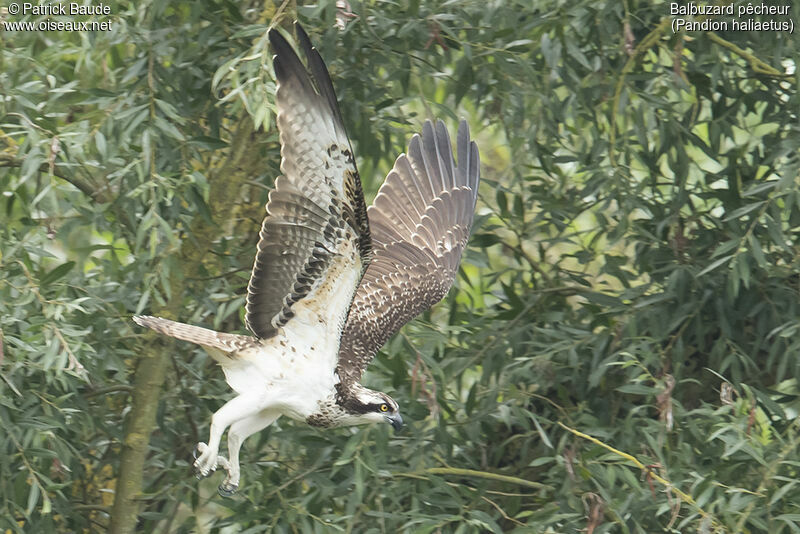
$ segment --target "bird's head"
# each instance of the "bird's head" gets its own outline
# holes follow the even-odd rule
[[[371,390],[358,385],[347,393],[342,402],[342,407],[347,414],[344,424],[354,425],[379,422],[385,422],[391,424],[396,431],[402,428],[403,422],[398,405],[393,399],[384,393]]]

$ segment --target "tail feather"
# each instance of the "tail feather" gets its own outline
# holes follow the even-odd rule
[[[247,336],[223,333],[158,317],[146,316],[134,316],[132,320],[141,326],[149,328],[159,333],[206,347],[221,350],[230,355],[256,343],[257,339]]]

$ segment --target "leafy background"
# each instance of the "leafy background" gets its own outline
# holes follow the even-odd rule
[[[800,135],[796,36],[785,32],[671,32],[668,2],[595,0],[435,1],[263,2],[112,1],[109,32],[0,32],[0,529],[5,532],[624,532],[800,532],[799,321]],[[197,483],[190,471],[190,451],[206,435],[209,416],[230,396],[220,371],[201,351],[136,330],[129,316],[142,311],[228,331],[243,331],[242,300],[267,191],[278,173],[279,149],[274,121],[272,69],[264,32],[271,23],[286,27],[299,16],[330,67],[369,199],[412,133],[429,117],[442,117],[452,130],[466,116],[482,150],[483,176],[475,228],[456,286],[444,301],[386,344],[365,380],[399,399],[409,427],[397,435],[384,425],[324,432],[282,420],[243,446],[243,487],[232,500],[215,495],[221,474]],[[3,15],[3,21],[39,21],[46,17]],[[800,8],[793,4],[790,15],[774,19],[800,21]]]

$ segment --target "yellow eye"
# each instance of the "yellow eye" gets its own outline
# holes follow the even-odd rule
[[[390,408],[386,405],[388,404],[382,404],[379,409],[380,409],[381,412],[387,412],[389,409]]]

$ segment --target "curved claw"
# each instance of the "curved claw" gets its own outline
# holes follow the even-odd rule
[[[232,484],[224,482],[218,486],[218,492],[221,497],[229,498],[233,496],[237,492],[238,488],[238,484]]]
[[[194,459],[193,466],[196,478],[199,480],[206,478],[213,473],[214,469],[203,469],[201,460],[208,447],[205,443],[201,442],[196,445],[196,446],[192,454]]]
[[[193,460],[197,460],[199,456],[203,453],[207,446],[204,442],[199,442],[195,447],[192,452],[192,454]]]
[[[209,470],[205,471],[200,468],[201,467],[196,466],[194,467],[195,471],[195,476],[197,480],[202,480],[209,477],[212,473],[213,475],[214,470]]]

